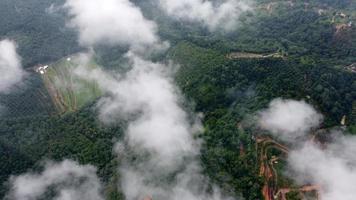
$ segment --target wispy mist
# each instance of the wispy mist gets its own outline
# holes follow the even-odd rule
[[[66,160],[60,163],[52,163],[50,162],[45,164],[44,169],[41,173],[28,173],[15,177],[11,177],[10,181],[11,187],[10,193],[8,194],[6,198],[12,200],[31,200],[44,198],[46,196],[52,199],[61,200],[102,200],[103,198],[101,194],[101,184],[97,176],[95,167],[88,165],[80,165],[75,162]]]
[[[322,200],[333,200],[337,199],[348,200],[353,200],[356,196],[356,159],[355,157],[356,153],[356,138],[351,136],[345,136],[339,135],[333,142],[326,147],[322,147],[314,143],[310,142],[303,144],[299,149],[293,150],[290,154],[288,159],[289,167],[291,170],[291,177],[301,184],[315,184],[321,187],[320,195]]]
[[[0,93],[6,93],[10,92],[11,88],[18,83],[23,79],[25,73],[22,68],[21,63],[21,59],[16,50],[16,43],[13,41],[5,39],[5,40],[0,41]]]
[[[238,23],[239,18],[242,13],[246,11],[252,10],[251,3],[248,3],[248,1],[236,0],[228,0],[220,2],[207,1],[201,0],[158,0],[161,7],[167,14],[179,20],[187,21],[192,22],[196,22],[200,23],[208,28],[212,31],[215,31],[219,29],[226,31],[231,31],[235,29]]]
[[[74,74],[85,80],[96,82],[105,95],[97,101],[98,118],[105,124],[115,123],[122,120],[127,122],[124,139],[116,144],[115,151],[120,162],[118,169],[120,173],[120,182],[118,186],[128,200],[139,200],[149,196],[156,200],[176,200],[180,199],[193,200],[205,199],[210,200],[230,199],[221,193],[218,187],[211,184],[208,178],[203,175],[199,157],[201,141],[194,136],[202,131],[202,126],[199,118],[193,114],[188,114],[183,106],[184,98],[175,83],[174,76],[177,65],[161,62],[154,62],[147,59],[152,50],[161,49],[169,46],[158,37],[156,23],[145,18],[140,9],[129,0],[67,0],[63,7],[68,10],[68,25],[79,31],[79,44],[90,49],[96,45],[121,46],[129,49],[126,55],[127,63],[130,67],[128,72],[124,73],[108,72],[102,69],[92,69],[84,67],[79,67]],[[102,199],[100,192],[100,184],[95,175],[95,169],[90,166],[81,166],[71,161],[65,161],[59,164],[49,164],[41,174],[27,174],[12,178],[13,187],[10,195],[16,199],[36,199],[52,189],[56,192],[56,199]],[[227,1],[216,5],[209,1],[161,1],[163,8],[167,8],[167,12],[185,20],[190,20],[202,23],[212,30],[217,28],[232,29],[241,11],[249,9],[246,5],[235,1]],[[86,65],[95,52],[81,55],[82,65]]]
[[[177,67],[172,64],[154,62],[142,57],[142,51],[137,54],[137,49],[154,49],[158,46],[162,46],[159,38],[156,34],[156,25],[143,17],[140,9],[127,0],[107,0],[102,2],[96,1],[78,1],[68,0],[66,4],[72,16],[71,24],[78,29],[82,43],[87,45],[106,44],[113,42],[119,45],[128,46],[130,50],[125,56],[130,67],[128,72],[124,73],[108,72],[102,69],[89,70],[85,67],[76,69],[75,75],[96,82],[105,94],[97,103],[100,120],[106,124],[114,123],[124,119],[127,123],[124,140],[117,143],[115,149],[121,164],[118,169],[120,173],[120,182],[119,186],[128,200],[142,199],[147,196],[151,196],[155,199],[186,199],[190,200],[207,199],[223,199],[218,188],[210,185],[208,179],[203,175],[199,160],[200,146],[200,141],[194,138],[196,134],[202,131],[202,127],[199,118],[188,114],[182,107],[184,99],[174,81],[174,73]],[[92,11],[97,7],[100,11]],[[101,28],[106,31],[97,32]],[[151,52],[146,50],[145,55]]]
[[[302,101],[276,99],[271,102],[268,108],[260,113],[260,119],[259,123],[261,127],[269,131],[275,136],[286,142],[291,143],[293,147],[288,156],[288,171],[287,175],[301,185],[318,185],[322,189],[318,191],[322,200],[333,200],[337,199],[348,200],[355,199],[356,193],[356,160],[355,156],[356,152],[356,137],[348,135],[341,130],[329,130],[330,133],[327,133],[331,138],[329,142],[323,143],[308,139],[308,135],[312,134],[312,129],[318,127],[322,121],[322,115],[317,112],[312,106]],[[295,139],[298,137],[302,138],[299,140]]]
[[[78,29],[79,33],[80,43],[85,46],[91,46],[97,44],[104,44],[112,46],[115,45],[126,45],[133,49],[144,46],[156,44],[159,40],[156,34],[157,30],[157,26],[154,22],[149,20],[144,17],[140,9],[128,0],[103,0],[99,1],[95,0],[67,0],[64,7],[68,9],[70,19],[69,24],[72,27]]]
[[[285,141],[289,142],[293,142],[297,138],[305,135],[313,128],[317,128],[321,122],[323,118],[312,106],[303,101],[288,100],[282,99],[275,99],[270,103],[268,108],[262,111],[258,115],[258,122],[261,127],[269,131],[274,135]]]
[[[200,142],[193,137],[202,130],[199,118],[188,115],[181,106],[184,100],[173,80],[174,66],[161,63],[155,63],[141,58],[133,54],[129,53],[127,57],[132,68],[128,73],[122,75],[109,73],[101,70],[88,71],[83,69],[76,71],[77,75],[97,82],[101,88],[107,95],[100,99],[97,105],[99,109],[99,118],[106,123],[113,123],[118,120],[127,120],[128,124],[124,141],[117,144],[115,149],[122,164],[119,168],[121,179],[120,187],[128,200],[142,199],[146,196],[152,196],[156,199],[217,199],[222,199],[216,186],[211,192],[208,192],[209,180],[202,175],[202,171],[199,161]],[[134,161],[126,158],[128,153],[138,158]]]

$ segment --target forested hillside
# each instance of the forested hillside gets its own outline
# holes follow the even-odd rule
[[[266,179],[261,174],[259,140],[260,133],[270,135],[253,126],[254,117],[260,110],[265,109],[272,100],[277,98],[302,100],[314,106],[324,117],[320,129],[328,130],[341,125],[347,133],[356,135],[356,71],[353,67],[356,62],[356,2],[352,0],[283,1],[275,0],[256,0],[253,5],[255,9],[242,14],[236,30],[230,32],[209,30],[194,23],[182,23],[159,11],[151,1],[134,1],[143,12],[144,16],[157,22],[159,36],[170,44],[166,51],[152,55],[154,61],[179,65],[172,79],[187,101],[182,103],[186,111],[201,113],[203,131],[195,137],[202,140],[199,158],[204,173],[213,184],[219,186],[223,192],[233,197],[254,200],[264,199],[263,188]],[[98,105],[105,103],[100,97],[106,95],[95,83],[85,82],[84,92],[80,93],[78,83],[71,78],[74,72],[67,57],[85,50],[79,45],[77,32],[66,25],[66,10],[59,7],[66,1],[62,0],[0,0],[0,39],[9,38],[17,42],[19,54],[27,74],[22,84],[16,85],[11,93],[0,94],[0,199],[9,191],[9,178],[31,170],[40,170],[43,162],[47,160],[61,161],[69,158],[83,164],[91,164],[98,168],[97,174],[104,185],[103,192],[106,199],[119,200],[124,199],[118,181],[121,177],[118,167],[125,156],[118,158],[113,149],[118,141],[125,143],[123,136],[129,120],[140,113],[117,120],[115,124],[105,124],[99,120]],[[97,45],[91,49],[95,54],[91,68],[127,72],[127,46],[114,45],[107,47]],[[133,163],[146,159],[135,155],[134,151],[126,154]],[[44,65],[51,66],[47,74],[41,74],[35,70]],[[282,177],[284,186],[295,185],[293,181]],[[282,160],[277,172],[283,176],[285,164]],[[274,149],[268,156],[279,156],[284,153]],[[300,196],[291,194],[288,200],[302,200]],[[126,75],[114,77],[121,81]],[[57,98],[68,98],[62,102]],[[113,105],[112,110],[118,109]]]
[[[182,64],[181,69],[178,74],[177,81],[186,95],[197,103],[196,107],[198,111],[205,113],[204,123],[206,128],[206,133],[202,136],[206,142],[203,151],[203,159],[207,172],[220,184],[227,185],[228,190],[232,189],[236,192],[242,192],[247,199],[260,199],[259,192],[261,185],[258,175],[257,155],[253,138],[254,132],[239,129],[238,127],[250,115],[265,107],[273,99],[279,97],[290,99],[303,99],[318,107],[326,117],[323,127],[330,127],[337,126],[346,114],[350,127],[354,126],[354,116],[352,112],[352,105],[356,96],[355,89],[355,75],[332,67],[302,63],[298,60],[276,58],[258,59],[243,59],[231,60],[213,50],[206,49],[187,43],[180,43],[169,53],[172,59]],[[217,161],[223,165],[216,165]]]
[[[45,116],[41,117],[27,117],[8,119],[3,119],[0,123],[1,165],[0,181],[4,183],[11,174],[23,173],[29,168],[36,167],[36,163],[41,164],[38,162],[49,159],[61,161],[64,158],[71,158],[82,163],[94,163],[99,169],[98,173],[107,183],[114,176],[115,166],[115,162],[112,153],[113,138],[120,138],[122,134],[122,129],[118,126],[107,128],[102,126],[95,118],[95,113],[89,106],[75,113],[59,117],[54,116],[50,118]],[[0,191],[2,196],[6,192],[3,186]]]
[[[15,0],[4,0],[0,2],[0,11],[1,15],[0,22],[0,38],[9,38],[17,41],[19,48],[19,52],[22,57],[23,65],[27,68],[41,63],[45,63],[56,60],[79,50],[80,49],[76,41],[76,32],[65,26],[65,20],[63,11],[59,12],[55,11],[55,5],[60,5],[65,2],[62,0],[33,0],[29,1]]]

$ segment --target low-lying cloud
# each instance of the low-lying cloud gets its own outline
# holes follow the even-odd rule
[[[50,162],[45,164],[44,169],[41,173],[29,173],[10,178],[10,183],[11,189],[6,198],[10,200],[34,200],[43,198],[47,196],[51,199],[62,200],[102,200],[104,199],[101,194],[101,184],[96,174],[96,168],[90,165],[81,165],[72,161],[66,160],[60,163],[54,163]]]
[[[333,200],[337,199],[348,200],[353,200],[356,196],[356,161],[355,157],[356,153],[356,138],[349,136],[339,136],[335,141],[326,147],[322,147],[314,143],[310,142],[303,144],[301,148],[292,151],[289,156],[288,160],[289,166],[292,172],[292,177],[301,184],[315,184],[321,187],[320,195],[322,200]]]
[[[200,141],[193,137],[202,130],[199,118],[187,114],[181,105],[183,100],[178,89],[173,80],[174,66],[169,64],[155,63],[141,58],[134,54],[128,53],[127,57],[132,68],[129,72],[122,74],[108,73],[102,70],[87,71],[83,68],[77,71],[76,75],[95,81],[107,95],[100,99],[97,105],[99,109],[99,118],[106,123],[113,123],[118,120],[127,120],[128,124],[124,140],[116,145],[116,152],[122,161],[119,169],[121,177],[120,187],[128,200],[143,199],[146,195],[151,196],[155,199],[164,199],[168,200],[185,199],[191,200],[206,199],[224,199],[216,186],[212,192],[208,192],[209,180],[202,175],[202,171],[199,161]],[[125,158],[129,154],[137,159],[133,161]]]
[[[319,126],[323,118],[312,106],[303,101],[290,100],[282,99],[275,99],[270,103],[268,108],[262,111],[258,115],[258,122],[260,127],[271,132],[274,135],[285,141],[289,141],[293,142],[297,138],[303,136],[308,133],[311,129],[316,128]]]
[[[66,0],[64,8],[68,9],[68,13],[70,18],[69,25],[79,31],[79,40],[82,45],[87,46],[92,46],[96,44],[117,45],[123,45],[131,47],[131,49],[154,44],[158,42],[159,40],[156,34],[157,30],[157,26],[154,22],[149,20],[144,17],[140,9],[128,0]]]
[[[67,0],[65,6],[68,10],[70,15],[70,24],[79,31],[80,42],[88,47],[99,44],[104,45],[117,45],[129,47],[126,58],[130,67],[128,71],[124,73],[108,72],[102,69],[90,69],[83,67],[78,68],[75,73],[79,77],[87,80],[96,82],[105,95],[99,99],[97,104],[99,119],[106,124],[115,123],[121,119],[127,122],[124,139],[117,144],[115,149],[121,162],[119,167],[120,177],[120,188],[123,192],[127,200],[134,200],[143,199],[147,196],[151,196],[155,199],[176,200],[180,199],[195,200],[205,199],[210,200],[217,200],[224,199],[218,188],[209,185],[209,180],[203,175],[199,160],[200,141],[195,139],[195,135],[200,132],[202,128],[199,118],[186,112],[183,108],[183,99],[173,77],[176,66],[170,64],[155,62],[142,58],[141,49],[155,49],[162,46],[157,33],[157,25],[153,22],[144,18],[141,10],[128,0],[106,0],[102,1],[90,0]],[[83,59],[83,65],[88,64],[84,61],[90,59]],[[223,7],[218,10],[227,10]],[[143,51],[148,55],[150,52]]]
[[[13,41],[5,39],[5,40],[0,41],[0,93],[6,93],[10,92],[11,88],[15,85],[21,82],[23,78],[25,73],[22,68],[20,56],[17,54],[16,47],[16,43]]]
[[[191,152],[194,146],[194,141],[191,137],[192,128],[188,122],[188,116],[179,105],[181,100],[178,95],[179,91],[175,85],[172,76],[172,72],[173,66],[167,66],[161,63],[155,63],[142,59],[134,54],[128,54],[127,57],[130,61],[132,69],[125,74],[111,74],[99,69],[92,71],[87,71],[84,69],[78,69],[76,73],[83,78],[90,79],[97,82],[102,91],[105,91],[107,95],[101,98],[98,103],[99,111],[99,118],[106,123],[114,123],[120,119],[128,119],[135,115],[140,116],[130,122],[127,131],[128,139],[130,146],[146,149],[163,157],[161,161],[172,159],[185,155],[185,151]]]
[[[219,29],[226,31],[231,31],[235,29],[238,23],[239,18],[242,13],[253,9],[247,1],[237,0],[227,0],[220,2],[215,2],[208,0],[158,0],[161,7],[167,14],[179,20],[194,22],[200,23],[208,28],[212,31],[215,31]]]
[[[276,99],[271,102],[269,108],[263,111],[259,115],[259,122],[260,126],[269,131],[275,136],[283,140],[292,144],[293,148],[291,149],[287,159],[288,163],[288,171],[287,175],[301,185],[316,185],[320,187],[319,195],[322,200],[334,200],[336,199],[349,200],[355,199],[356,193],[356,137],[348,135],[342,131],[330,130],[326,134],[330,137],[330,141],[323,144],[315,141],[311,141],[306,138],[312,129],[320,126],[323,117],[310,105],[302,101]],[[302,140],[295,140],[296,137],[302,137]]]

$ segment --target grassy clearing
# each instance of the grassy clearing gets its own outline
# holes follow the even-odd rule
[[[73,56],[64,58],[56,62],[49,65],[42,77],[46,87],[56,108],[59,113],[63,113],[72,112],[77,110],[96,99],[102,94],[97,84],[97,83],[88,81],[81,78],[75,75],[74,72],[79,65],[80,61],[78,55],[73,55]],[[89,69],[99,68],[94,59],[93,59],[83,66]]]

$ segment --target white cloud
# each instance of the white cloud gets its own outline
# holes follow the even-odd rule
[[[146,19],[143,15],[140,9],[128,0],[66,0],[64,7],[68,9],[70,18],[69,25],[79,30],[80,42],[83,45],[88,46],[92,46],[96,44],[117,45],[125,45],[129,46],[133,49],[144,46],[155,45],[159,40],[156,34],[157,30],[157,25],[152,21]]]
[[[349,137],[340,136],[334,142],[327,147],[321,147],[311,142],[305,143],[302,147],[291,152],[288,159],[289,166],[293,173],[292,178],[296,179],[301,184],[312,183],[321,187],[320,195],[322,200],[333,200],[338,199],[347,200],[351,200],[355,199],[356,195],[356,138],[348,136]]]
[[[89,72],[82,69],[77,71],[77,74],[84,78],[88,78],[97,81],[102,90],[107,92],[108,95],[100,99],[98,103],[99,111],[99,117],[103,122],[110,123],[117,121],[119,119],[126,119],[135,114],[140,113],[139,117],[130,123],[127,130],[127,135],[130,145],[145,149],[155,153],[161,157],[162,161],[166,160],[179,158],[189,152],[195,151],[195,143],[192,139],[192,131],[194,131],[196,126],[191,126],[188,122],[188,116],[180,106],[179,90],[175,85],[171,75],[173,66],[169,66],[159,63],[153,63],[131,54],[127,57],[131,60],[132,69],[127,74],[123,75],[114,74],[112,75],[101,70],[96,70]]]
[[[21,65],[21,60],[19,56],[16,51],[16,43],[13,41],[5,39],[5,40],[0,41],[0,75],[1,73],[0,80],[0,93],[8,93],[14,85],[20,83],[23,78],[25,73],[24,72]]]
[[[162,199],[172,200],[185,199],[191,200],[206,199],[210,200],[223,199],[217,188],[211,194],[206,191],[208,182],[207,178],[202,175],[198,157],[201,143],[193,137],[202,129],[199,119],[192,120],[181,106],[182,101],[179,90],[174,82],[172,74],[175,66],[150,62],[130,53],[126,56],[130,62],[132,69],[125,74],[108,73],[101,70],[88,71],[84,69],[78,70],[76,74],[96,82],[107,95],[100,99],[98,104],[100,120],[107,123],[113,123],[119,119],[129,120],[124,141],[116,146],[116,151],[120,158],[127,156],[127,151],[135,155],[138,159],[133,162],[129,159],[121,162],[120,170],[121,180],[121,187],[128,200],[142,199],[147,195]]]
[[[176,200],[184,199],[187,200],[199,200],[203,199],[210,200],[222,200],[220,199],[230,200],[234,198],[224,197],[217,187],[213,187],[213,191],[207,193],[208,179],[202,175],[200,165],[194,162],[186,162],[183,170],[177,174],[167,173],[165,169],[158,167],[153,169],[154,165],[145,165],[145,163],[140,166],[132,166],[122,167],[120,171],[122,175],[122,187],[128,200],[142,199],[146,196],[151,196],[155,199]],[[168,179],[175,179],[169,182]]]
[[[101,90],[106,93],[98,102],[99,118],[105,123],[114,123],[120,120],[126,120],[128,124],[123,142],[117,145],[116,151],[121,159],[120,174],[121,188],[128,200],[143,199],[147,194],[155,199],[176,200],[180,199],[195,200],[203,199],[212,200],[224,199],[216,187],[213,192],[207,192],[208,179],[202,175],[199,161],[200,141],[193,137],[202,129],[199,119],[193,116],[189,116],[181,106],[183,100],[173,78],[175,66],[152,62],[141,58],[136,54],[148,50],[155,49],[163,47],[156,33],[158,28],[155,23],[144,18],[139,8],[128,0],[67,0],[65,6],[68,10],[71,17],[70,24],[79,30],[81,44],[91,47],[96,44],[113,45],[127,45],[130,50],[126,56],[131,69],[126,73],[107,72],[101,69],[88,70],[88,68],[83,67],[76,70],[75,74],[85,79],[97,82]],[[231,12],[228,4],[224,4],[213,10],[220,12],[219,22],[225,21],[226,12]],[[128,151],[137,158],[133,163],[131,159],[125,159]],[[88,64],[86,63],[84,58],[83,65]]]
[[[331,139],[321,144],[314,141],[299,140],[295,140],[296,137],[306,135],[313,128],[318,127],[323,117],[316,112],[314,108],[302,101],[276,99],[271,102],[269,108],[260,113],[260,125],[285,141],[293,143],[293,149],[291,149],[287,159],[288,163],[288,171],[287,175],[301,185],[316,185],[320,187],[320,199],[325,200],[333,200],[338,199],[347,200],[351,200],[355,199],[356,193],[356,137],[343,135],[346,133],[333,131],[332,129],[330,133],[326,133]]]
[[[246,1],[236,0],[227,0],[220,3],[215,2],[208,0],[158,0],[162,8],[167,14],[180,20],[192,22],[197,22],[202,24],[207,27],[212,31],[217,31],[215,30],[221,29],[225,31],[230,31],[235,29],[238,23],[240,15],[244,12],[252,9],[250,4]]]
[[[268,108],[259,113],[258,118],[258,122],[261,127],[269,131],[276,136],[286,141],[290,141],[293,142],[297,138],[306,134],[313,128],[317,128],[321,122],[323,117],[310,105],[303,101],[287,100],[279,99],[275,99],[270,103]]]
[[[7,197],[12,200],[32,200],[39,199],[48,192],[50,191],[54,192],[55,197],[50,199],[63,200],[104,200],[100,193],[101,191],[101,185],[99,180],[96,175],[96,170],[93,166],[87,165],[81,165],[72,161],[66,160],[60,163],[47,163],[44,167],[44,171],[41,173],[28,173],[15,177],[11,177],[10,181],[11,185],[11,190]]]

